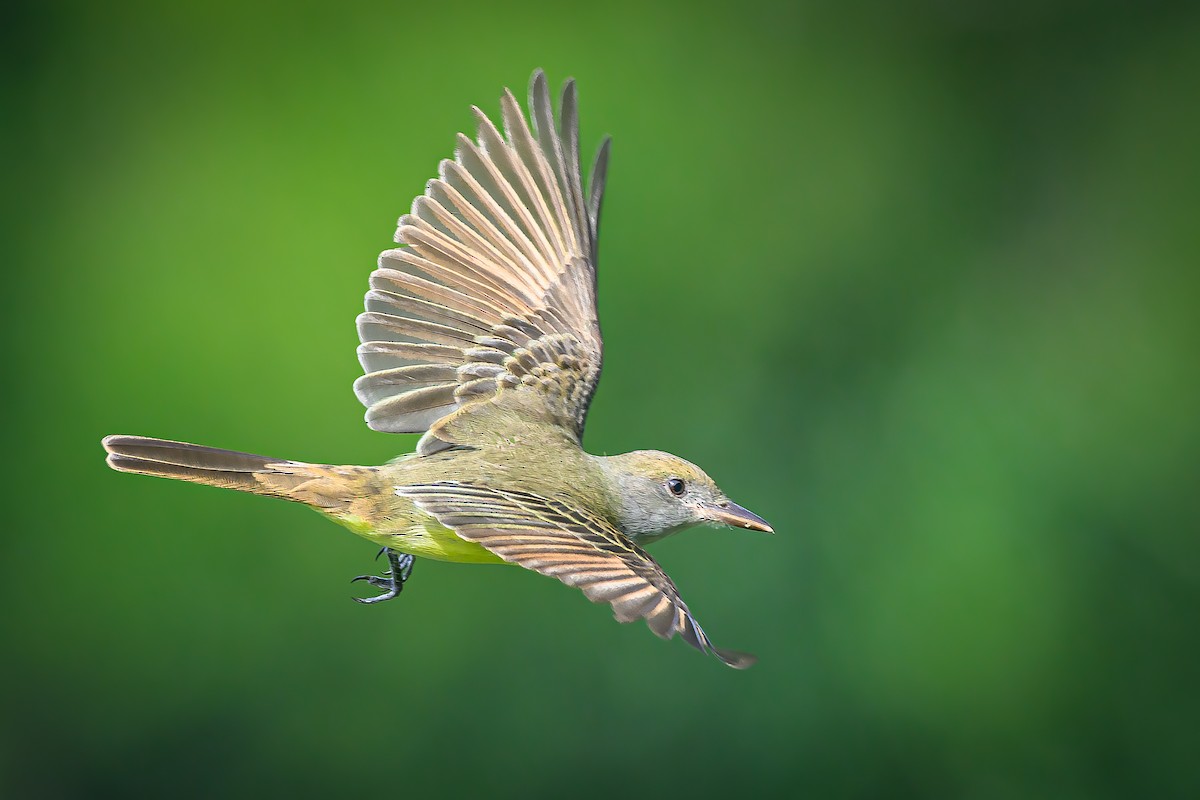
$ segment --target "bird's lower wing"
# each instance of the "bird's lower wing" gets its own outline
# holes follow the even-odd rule
[[[713,655],[732,668],[749,668],[756,660],[753,655],[716,648],[694,618],[671,580],[654,560],[609,523],[562,498],[548,498],[529,493],[451,482],[398,487],[397,493],[407,497],[467,541],[475,542],[502,558],[581,589],[592,602],[609,602],[618,621],[624,623],[643,618],[654,633],[667,640],[677,633],[693,647]]]

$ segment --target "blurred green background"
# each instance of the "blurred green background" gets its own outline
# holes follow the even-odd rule
[[[6,529],[0,571],[0,793],[6,797],[217,796],[745,796],[1017,798],[1196,797],[1200,791],[1200,424],[1197,414],[1200,8],[1193,3],[926,3],[549,4],[9,4],[4,31],[5,204]],[[660,447],[702,464],[735,499],[772,521],[777,537],[701,528],[653,548],[717,644],[757,652],[761,664],[742,674],[612,617],[556,582],[515,570],[421,562],[402,600],[370,609],[351,602],[350,577],[373,569],[374,548],[297,505],[108,472],[98,440],[106,433],[142,433],[325,463],[382,463],[416,441],[369,432],[349,386],[358,374],[353,321],[377,254],[478,104],[494,115],[502,86],[523,90],[534,66],[579,81],[585,149],[615,136],[601,247],[600,302],[608,359],[586,438],[594,453]]]

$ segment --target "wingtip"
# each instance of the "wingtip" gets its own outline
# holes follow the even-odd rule
[[[577,106],[578,95],[576,81],[573,77],[568,77],[564,82],[561,90],[560,99],[560,107],[564,107],[568,105]]]
[[[746,669],[754,665],[758,661],[757,657],[751,654],[738,651],[715,649],[711,652],[723,663],[732,668],[740,670]]]
[[[540,91],[548,88],[548,82],[544,70],[540,67],[534,69],[531,75],[530,82],[530,92],[531,96],[535,90]]]
[[[539,121],[539,116],[543,116],[551,122],[554,118],[548,82],[545,75],[541,70],[536,70],[532,76],[529,89],[529,109],[536,131]],[[550,124],[551,131],[543,131],[539,134],[543,136],[553,133],[554,124]]]

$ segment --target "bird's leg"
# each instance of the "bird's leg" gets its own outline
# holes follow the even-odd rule
[[[355,601],[365,604],[372,604],[392,599],[398,596],[403,589],[404,584],[410,576],[415,559],[412,555],[401,553],[386,547],[381,549],[380,554],[386,553],[390,567],[382,576],[368,575],[361,575],[354,578],[352,582],[364,580],[377,589],[385,590],[382,594],[373,597],[365,598],[353,597]]]

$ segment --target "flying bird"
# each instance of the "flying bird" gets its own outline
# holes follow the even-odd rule
[[[459,563],[514,563],[578,588],[592,601],[610,604],[619,622],[641,619],[664,640],[676,635],[735,669],[753,665],[754,656],[713,646],[665,572],[643,546],[689,526],[707,523],[771,532],[765,520],[732,502],[700,468],[672,454],[646,450],[611,456],[592,456],[582,449],[583,424],[601,372],[603,346],[596,310],[597,236],[611,140],[602,141],[585,189],[580,163],[576,88],[567,80],[555,115],[544,73],[532,75],[529,97],[532,126],[510,90],[501,99],[502,132],[476,107],[477,139],[459,133],[456,151],[397,224],[396,248],[382,252],[356,326],[361,340],[357,353],[365,373],[353,385],[369,427],[381,432],[422,434],[415,451],[381,466],[338,466],[303,463],[154,438],[114,434],[102,440],[114,470],[185,480],[304,503],[383,549],[390,565],[383,575],[358,576],[380,592],[357,601],[372,604],[397,597],[411,574],[415,556]]]

